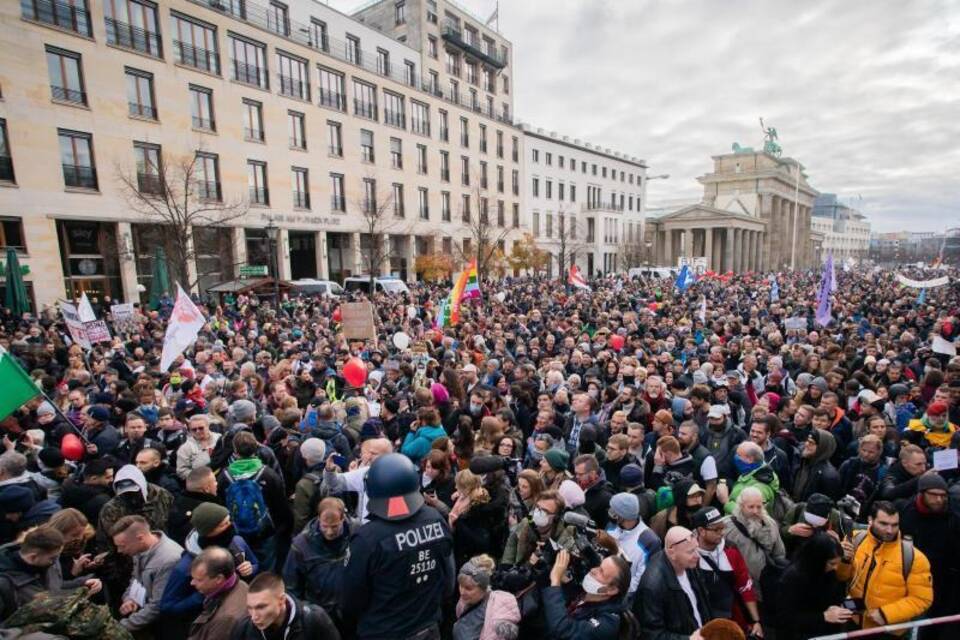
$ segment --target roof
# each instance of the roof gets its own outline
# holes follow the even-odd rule
[[[207,289],[208,293],[246,293],[252,291],[272,288],[274,285],[274,278],[256,278],[254,279],[240,279],[227,281],[219,283]],[[278,284],[280,288],[289,289],[291,285],[286,281],[280,280]]]

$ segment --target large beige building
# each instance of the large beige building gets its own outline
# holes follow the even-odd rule
[[[0,204],[5,246],[16,246],[29,270],[26,280],[39,309],[84,290],[134,302],[149,285],[155,247],[170,242],[159,218],[142,213],[144,202],[124,182],[145,195],[163,190],[160,179],[186,158],[197,206],[217,207],[236,205],[244,214],[225,223],[193,227],[191,237],[196,257],[187,267],[187,277],[200,290],[237,275],[242,265],[270,265],[268,226],[278,228],[280,278],[340,278],[365,271],[364,209],[390,207],[382,227],[388,234],[392,260],[382,270],[413,279],[415,256],[427,253],[469,254],[474,240],[463,220],[484,215],[492,226],[507,230],[504,251],[519,236],[522,133],[512,126],[511,44],[478,20],[445,0],[384,0],[348,17],[317,1],[225,0],[108,0],[23,0],[0,4]]]

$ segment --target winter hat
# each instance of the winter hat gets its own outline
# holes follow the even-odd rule
[[[707,384],[708,380],[707,375],[703,371],[699,369],[693,372],[692,379],[694,384]]]
[[[65,459],[63,455],[59,449],[47,447],[41,450],[38,454],[38,462],[42,469],[57,469],[64,465]]]
[[[449,393],[445,386],[439,383],[433,383],[430,388],[435,404],[441,404],[449,402]]]
[[[807,372],[804,372],[799,374],[796,378],[795,382],[797,387],[804,389],[808,387],[812,382],[815,378],[813,375]]]
[[[261,423],[264,429],[264,432],[268,435],[272,433],[275,430],[281,427],[280,421],[273,415],[267,414],[261,419]]]
[[[564,500],[567,509],[573,509],[585,503],[585,494],[582,488],[575,482],[571,480],[564,480],[559,487],[557,492]]]
[[[99,422],[107,422],[110,418],[110,412],[105,406],[95,405],[88,410],[88,415],[93,419]]]
[[[375,439],[381,437],[383,433],[383,425],[381,420],[377,418],[370,418],[362,425],[360,433],[360,441],[365,442],[366,440]]]
[[[620,476],[620,485],[625,488],[631,488],[641,486],[644,484],[643,471],[639,465],[631,463],[626,465],[621,469]]]
[[[300,445],[300,453],[307,465],[312,466],[321,462],[326,458],[326,446],[323,440],[319,438],[308,438]]]
[[[240,422],[247,424],[251,424],[256,421],[256,406],[252,401],[244,399],[240,399],[235,401],[230,405],[229,414],[231,421],[235,423]]]
[[[931,471],[923,474],[918,480],[917,484],[918,492],[922,493],[929,490],[940,490],[947,491],[948,489],[946,482],[938,473]]]
[[[229,512],[224,506],[211,502],[206,502],[197,506],[193,511],[191,518],[191,524],[197,532],[200,537],[206,537],[229,516]]]
[[[830,513],[834,506],[833,501],[828,497],[819,493],[812,493],[807,501],[804,510],[803,517],[807,524],[817,527],[821,527],[827,524]]]
[[[897,383],[890,386],[888,390],[888,395],[891,401],[895,401],[899,396],[909,394],[909,387],[905,384]]]
[[[811,385],[816,387],[822,392],[828,392],[828,383],[824,377],[816,377],[811,383]]]
[[[948,409],[947,404],[941,401],[937,401],[929,405],[925,413],[929,416],[938,416],[946,414]]]
[[[609,514],[623,520],[631,521],[639,519],[639,500],[637,496],[626,492],[614,494],[609,503]]]
[[[45,400],[43,403],[39,405],[36,412],[38,417],[46,415],[55,415],[56,411],[51,403]]]
[[[543,457],[551,468],[552,469],[557,472],[562,472],[567,470],[569,462],[569,455],[567,452],[560,449],[553,448],[546,452]]]
[[[5,514],[12,513],[26,513],[35,503],[35,498],[33,492],[25,486],[15,484],[5,486],[0,489],[0,512]]]

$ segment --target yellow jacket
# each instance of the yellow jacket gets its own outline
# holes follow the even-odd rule
[[[948,421],[945,425],[945,431],[935,431],[928,429],[924,423],[923,419],[913,419],[909,421],[907,429],[923,433],[927,443],[931,446],[943,448],[949,448],[953,434],[957,431],[957,426]]]
[[[904,581],[903,570],[903,557],[900,538],[891,542],[883,543],[868,532],[856,550],[852,563],[841,563],[836,575],[842,580],[850,580],[849,595],[854,598],[863,598],[867,610],[879,609],[889,625],[909,621],[921,615],[931,606],[933,599],[933,589],[929,561],[921,551],[914,547],[914,558],[908,578]],[[868,616],[863,615],[863,627],[867,628],[877,626]]]

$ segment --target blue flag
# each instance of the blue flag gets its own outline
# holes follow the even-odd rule
[[[771,281],[770,302],[778,302],[780,298],[780,294],[778,282],[775,275],[771,277]]]
[[[918,296],[915,304],[918,306],[922,305],[925,303],[926,295],[926,290],[925,288],[921,288],[921,290]]]
[[[693,282],[693,278],[690,272],[688,265],[683,265],[675,282],[675,286],[683,293]]]

